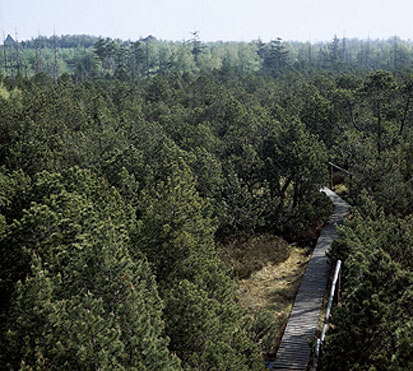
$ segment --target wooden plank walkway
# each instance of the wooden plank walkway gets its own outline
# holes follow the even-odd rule
[[[277,354],[276,359],[270,368],[276,370],[307,370],[308,365],[311,353],[311,343],[315,338],[316,330],[318,325],[320,313],[329,276],[330,267],[326,252],[329,248],[333,240],[337,238],[335,224],[342,224],[349,212],[349,205],[330,189],[324,187],[321,191],[326,193],[331,200],[334,206],[334,210],[328,222],[323,228],[305,272],[300,288],[298,292],[279,348]]]

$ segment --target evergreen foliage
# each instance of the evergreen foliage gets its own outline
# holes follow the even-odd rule
[[[360,71],[364,72],[381,69],[394,71],[413,67],[413,46],[411,41],[400,40],[397,36],[384,40],[365,40],[340,38],[334,35],[331,42],[318,42],[314,43],[283,41],[278,36],[266,44],[259,40],[248,42],[201,42],[198,31],[194,31],[190,40],[175,42],[158,40],[150,35],[137,41],[113,39],[84,35],[39,36],[35,39],[18,42],[4,43],[0,57],[0,66],[4,74],[15,78],[19,75],[32,76],[42,72],[53,76],[56,68],[59,75],[70,72],[77,81],[98,77],[115,77],[135,82],[159,74],[168,75],[172,74],[191,75],[201,73],[208,73],[221,68],[235,69],[238,73],[251,73],[259,71],[274,75],[293,69],[338,72]]]
[[[399,40],[381,41],[341,40],[315,45],[288,42],[202,43],[196,34],[190,43],[161,42],[152,37],[133,42],[89,37],[40,38],[18,46],[22,65],[16,70],[14,49],[6,49],[0,88],[0,365],[12,369],[261,369],[257,342],[267,341],[271,326],[265,312],[248,325],[234,298],[232,282],[217,255],[219,243],[275,234],[296,242],[327,218],[332,208],[318,189],[328,181],[327,161],[332,161],[350,171],[344,178],[350,203],[355,206],[353,219],[347,223],[330,255],[344,260],[344,302],[334,312],[322,363],[325,369],[412,368],[412,251],[413,167],[412,84],[410,43]],[[59,47],[54,66],[53,43]]]
[[[12,368],[34,366],[46,369],[74,368],[78,369],[115,368],[160,369],[177,369],[180,361],[167,350],[168,340],[163,336],[162,303],[157,292],[157,287],[145,258],[132,260],[129,251],[129,239],[123,224],[122,202],[117,192],[108,188],[106,184],[86,171],[75,168],[60,174],[44,172],[36,174],[31,191],[32,199],[29,208],[23,211],[23,216],[9,225],[1,241],[3,258],[2,276],[8,278],[8,286],[14,286],[12,297],[5,324],[5,341],[2,360]],[[10,256],[21,256],[18,262],[24,266],[9,266]]]
[[[204,367],[214,369],[244,369],[249,364],[258,367],[258,359],[251,357],[247,359],[246,354],[237,353],[231,344],[236,342],[237,337],[247,336],[238,330],[240,314],[232,298],[232,284],[216,254],[214,244],[214,224],[207,212],[206,202],[200,198],[195,189],[195,182],[188,167],[182,162],[172,164],[171,174],[167,179],[145,195],[144,206],[136,235],[136,243],[146,255],[154,270],[168,316],[166,320],[166,333],[171,339],[171,348],[179,357],[186,367],[195,368]],[[251,345],[243,351],[252,353],[253,349]]]
[[[413,285],[412,274],[413,248],[413,220],[411,215],[405,218],[387,216],[369,199],[365,197],[362,208],[355,215],[353,220],[349,221],[341,232],[341,240],[334,246],[333,256],[345,260],[345,280],[344,303],[333,312],[332,326],[328,333],[325,353],[323,359],[324,368],[344,370],[353,369],[409,369],[412,363],[411,352],[411,338],[408,334],[411,329],[413,298],[412,293]]]

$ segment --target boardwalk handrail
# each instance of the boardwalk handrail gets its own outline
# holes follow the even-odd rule
[[[334,296],[335,296],[336,286],[337,281],[338,281],[342,263],[341,260],[338,260],[336,266],[333,280],[330,291],[327,307],[325,314],[324,321],[320,338],[317,340],[312,371],[316,371],[318,366],[318,360],[320,353],[321,348],[323,345],[327,328]]]
[[[352,175],[350,172],[343,168],[335,164],[330,161],[328,161],[328,165],[330,170],[330,188],[333,189],[334,187],[334,169],[336,169],[346,174],[351,177]]]
[[[328,164],[330,166],[347,174],[347,175],[351,175],[351,173],[347,170],[329,161]]]
[[[339,196],[328,188],[323,187],[321,192],[325,192],[332,202],[334,206],[334,210],[329,220],[322,229],[316,245],[313,251],[297,294],[274,361],[268,364],[269,368],[275,370],[285,370],[306,371],[310,360],[312,347],[308,343],[315,338],[320,320],[320,314],[322,307],[331,270],[331,266],[326,253],[330,247],[332,242],[338,238],[336,225],[341,224],[348,215],[349,205]]]

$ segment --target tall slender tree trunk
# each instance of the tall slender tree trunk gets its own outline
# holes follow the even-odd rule
[[[19,50],[18,35],[16,30],[15,35],[15,43],[14,43],[16,55],[16,63],[17,75],[21,74],[20,73],[20,67],[21,69],[20,60]]]
[[[146,41],[146,72],[148,78],[149,76],[149,48],[148,41]]]
[[[399,132],[400,137],[401,136],[407,119],[408,114],[410,110],[410,106],[412,97],[413,90],[413,86],[410,86],[409,91],[408,89],[408,94],[405,106],[404,108],[403,117],[401,121]]]
[[[5,35],[3,31],[3,55],[4,71],[7,76],[7,56],[5,40]]]
[[[58,77],[57,54],[57,50],[56,39],[56,34],[54,33],[53,42],[54,56],[53,73],[53,77],[56,84]]]

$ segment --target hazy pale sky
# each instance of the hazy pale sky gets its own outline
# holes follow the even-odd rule
[[[0,31],[14,35],[17,30],[19,40],[30,39],[38,34],[51,36],[55,27],[56,35],[67,34],[84,34],[133,40],[151,34],[160,39],[171,40],[181,40],[191,38],[190,31],[199,30],[202,41],[231,40],[251,41],[260,37],[265,41],[278,37],[288,40],[313,41],[330,40],[336,33],[340,38],[344,32],[347,37],[372,38],[386,38],[397,34],[403,39],[413,39],[413,0],[227,0],[0,0]]]

